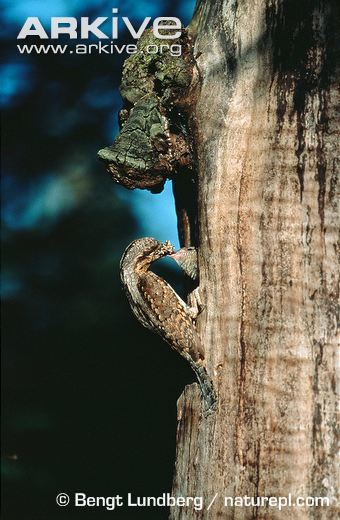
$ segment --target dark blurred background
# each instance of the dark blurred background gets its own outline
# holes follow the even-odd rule
[[[119,16],[128,16],[133,23],[140,24],[145,16],[178,16],[185,25],[191,20],[195,0],[124,1],[76,0],[1,0],[3,59],[1,69],[2,142],[2,519],[42,520],[111,517],[119,519],[164,519],[168,517],[168,509],[121,509],[117,510],[58,508],[54,499],[59,492],[82,492],[95,496],[127,495],[156,496],[171,489],[175,451],[176,419],[176,400],[192,376],[183,362],[159,339],[139,326],[132,316],[119,282],[119,259],[128,242],[140,236],[153,236],[162,240],[170,239],[177,246],[176,220],[170,184],[159,196],[140,191],[129,192],[113,184],[103,165],[96,158],[97,150],[111,143],[118,130],[117,115],[121,102],[118,89],[124,55],[19,55],[16,37],[27,16],[38,16],[48,28],[50,16],[112,16],[111,7],[119,7]],[[178,288],[181,283],[181,275],[165,262],[161,272]],[[121,24],[119,44],[130,42],[129,36]]]

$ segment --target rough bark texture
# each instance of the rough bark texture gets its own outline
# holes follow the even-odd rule
[[[201,295],[205,307],[197,322],[205,349],[208,369],[219,394],[218,410],[207,417],[201,415],[200,395],[197,385],[187,387],[178,404],[178,441],[174,495],[206,497],[204,511],[195,511],[191,508],[171,508],[171,519],[246,519],[251,518],[282,519],[337,518],[336,496],[339,462],[336,458],[336,308],[338,303],[337,230],[337,170],[339,114],[338,74],[335,69],[337,14],[336,2],[267,0],[207,0],[199,2],[191,28],[195,39],[196,73],[200,88],[191,123],[195,138],[198,175],[199,266]],[[290,493],[293,497],[328,496],[332,506],[314,508],[224,507],[223,496],[286,496]],[[218,497],[208,512],[206,507],[217,492]]]

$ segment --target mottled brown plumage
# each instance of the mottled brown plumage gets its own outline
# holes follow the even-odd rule
[[[176,293],[166,281],[149,270],[152,263],[159,258],[173,253],[174,249],[170,242],[162,243],[152,238],[142,238],[131,243],[123,254],[120,265],[121,271],[121,280],[133,312],[141,324],[159,335],[175,350],[188,361],[195,372],[201,387],[206,409],[211,408],[215,401],[215,397],[211,382],[203,364],[204,355],[200,339],[196,329],[192,310]]]
[[[151,318],[152,324],[157,332],[170,344],[170,346],[181,353],[188,353],[195,362],[204,358],[203,350],[192,319],[188,314],[185,303],[181,300],[169,285],[161,278],[149,270],[148,272],[140,277],[139,288],[145,298],[145,303],[151,313]]]

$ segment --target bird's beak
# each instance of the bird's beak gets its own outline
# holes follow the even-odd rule
[[[174,253],[174,247],[171,243],[170,241],[167,241],[162,244],[161,252],[162,254],[162,256],[171,255]]]

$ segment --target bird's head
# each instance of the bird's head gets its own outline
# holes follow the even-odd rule
[[[120,265],[122,269],[132,268],[138,270],[147,270],[151,263],[162,257],[174,253],[174,246],[168,241],[163,243],[153,238],[146,237],[133,241],[127,248],[122,257]]]

